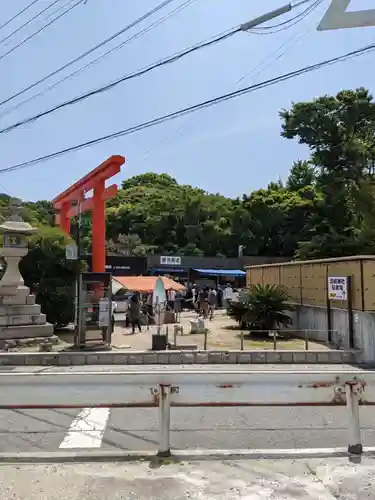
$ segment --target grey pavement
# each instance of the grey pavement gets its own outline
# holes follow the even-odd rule
[[[275,449],[344,447],[348,446],[347,414],[344,407],[229,407],[225,408],[171,408],[171,443],[173,449]],[[49,410],[0,410],[0,453],[31,452],[57,452],[69,432],[78,437],[71,449],[85,450],[89,448],[99,448],[103,450],[156,450],[158,439],[158,412],[156,408],[123,409],[99,410],[99,421],[95,421],[95,410],[90,421],[90,413],[72,428],[73,423],[81,413],[80,409],[57,408]],[[118,376],[121,372],[149,369],[156,372],[171,370],[171,366],[139,367],[132,366],[88,367],[49,368],[33,367],[0,372],[0,405],[14,396],[31,403],[39,398],[53,399],[57,390],[63,403],[92,394],[97,398],[106,397],[111,401],[112,394],[121,395],[122,386]],[[375,424],[372,407],[360,407],[363,442],[366,447],[375,446]],[[253,365],[243,366],[213,365],[209,370],[221,372],[232,369],[247,371],[270,370],[270,366]],[[316,366],[297,367],[275,365],[274,370],[318,370],[323,368]],[[181,372],[187,369],[195,371],[207,370],[207,366],[173,367]],[[328,370],[342,371],[353,370],[350,366],[333,367],[327,365]],[[90,373],[90,385],[80,378],[80,373]],[[62,373],[52,378],[38,376],[38,373]],[[93,431],[95,436],[90,444],[90,436]],[[101,372],[112,373],[103,377]],[[70,373],[70,377],[64,377],[64,373]]]
[[[139,462],[130,463],[43,465],[20,465],[16,466],[7,464],[0,466],[0,497],[6,500],[61,500],[158,500],[350,500],[367,500],[375,498],[375,459],[368,457],[357,463],[350,463],[348,459],[272,460],[233,460],[196,462],[190,461]]]
[[[173,408],[171,412],[171,443],[173,449],[273,449],[346,447],[348,443],[348,435],[345,410],[341,408],[221,408],[191,409]],[[78,411],[58,410],[10,411],[4,410],[0,412],[0,453],[57,451]],[[157,409],[117,409],[111,411],[108,421],[103,433],[100,448],[104,450],[147,450],[156,451],[158,440]],[[361,408],[362,439],[366,447],[375,446],[375,426],[372,408]]]

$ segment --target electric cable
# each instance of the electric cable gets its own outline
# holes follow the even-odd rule
[[[77,0],[73,5],[54,18],[42,27],[24,39],[16,45],[6,52],[0,56],[0,61],[20,47],[27,42],[43,31],[52,24],[61,18],[72,10],[80,4],[81,4],[85,1],[83,0]]]
[[[371,51],[375,50],[375,43],[339,56],[283,74],[253,85],[248,86],[226,94],[221,95],[182,109],[158,117],[131,127],[72,146],[40,157],[0,169],[0,173],[10,172],[22,169],[66,154],[75,151],[79,150],[113,139],[129,135],[139,131],[147,129],[187,114],[195,112],[200,110],[256,91],[260,89],[267,88],[281,82],[289,80],[298,76],[318,70],[324,67],[336,64],[365,54]]]
[[[31,23],[41,15],[60,1],[61,0],[54,0],[51,4],[44,8],[31,18],[11,33],[7,35],[7,36],[0,40],[0,45],[7,40],[20,31],[25,27]]]
[[[155,63],[145,67],[136,72],[124,76],[112,81],[105,85],[58,104],[46,110],[31,117],[22,120],[0,130],[0,134],[10,131],[35,121],[67,106],[73,105],[97,94],[105,92],[126,81],[139,77],[164,65],[173,63],[182,58],[194,52],[208,47],[219,42],[223,41],[228,38],[241,31],[241,25],[219,34],[210,39],[198,43]],[[314,8],[323,1],[324,0],[318,0],[314,2]],[[305,13],[300,13],[299,16],[303,15]]]
[[[37,120],[67,106],[73,105],[98,94],[106,92],[111,89],[124,82],[141,76],[157,68],[159,68],[167,64],[171,64],[188,55],[199,50],[203,49],[220,42],[228,38],[241,31],[241,27],[237,27],[229,31],[220,34],[211,39],[197,44],[158,62],[145,67],[138,71],[124,76],[105,85],[88,92],[80,95],[70,100],[61,103],[38,114],[20,121],[0,130],[0,134],[5,133]]]
[[[293,17],[288,19],[284,21],[273,25],[255,27],[251,30],[256,33],[258,32],[270,30],[282,27],[281,29],[273,32],[267,32],[270,33],[275,33],[289,28],[302,21],[306,17],[313,11],[319,7],[325,0],[315,0],[312,5],[310,5],[303,11]]]
[[[20,11],[11,18],[1,25],[0,26],[0,30],[7,26],[8,25],[14,20],[21,15],[39,1],[40,0],[33,0],[33,1]]]
[[[85,57],[108,43],[132,28],[141,22],[157,12],[175,0],[165,0],[154,8],[150,10],[145,14],[138,18],[116,33],[101,42],[90,49],[81,54],[62,66],[61,66],[47,75],[12,95],[0,102],[0,106],[4,105],[19,96],[30,90],[51,77],[54,76]],[[55,0],[54,4],[55,2],[59,0]]]
[[[284,42],[276,49],[261,61],[251,70],[247,72],[231,86],[228,90],[235,89],[250,75],[252,75],[251,81],[252,81],[266,70],[273,65],[273,63],[283,57],[288,50],[292,48],[293,45],[301,41],[308,33],[307,29],[302,35],[295,40],[297,33],[295,33]],[[171,137],[176,132],[180,138],[184,135],[185,131],[181,125],[177,130],[166,136],[161,140],[158,146],[148,149],[141,159],[144,161],[153,157],[162,150],[163,146]],[[293,43],[288,47],[289,42],[293,41]],[[285,49],[280,53],[279,53],[281,49]],[[269,60],[270,62],[264,66]],[[255,71],[259,69],[259,71]]]
[[[62,83],[82,73],[87,69],[98,63],[106,57],[126,45],[163,23],[179,12],[186,8],[192,3],[197,0],[187,0],[182,4],[175,8],[170,12],[159,19],[153,22],[148,26],[134,34],[122,42],[86,64],[82,67],[78,69],[42,90],[17,104],[5,110],[4,112],[0,113],[0,118],[2,118],[23,106],[23,105],[36,99],[46,94]]]

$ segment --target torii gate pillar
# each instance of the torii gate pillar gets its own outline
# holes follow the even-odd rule
[[[122,166],[125,162],[125,157],[116,155],[109,158],[95,169],[57,196],[53,201],[53,206],[58,212],[56,218],[56,222],[66,234],[70,235],[70,219],[75,216],[80,212],[92,211],[92,268],[93,272],[105,272],[106,256],[105,213],[105,201],[117,196],[117,185],[112,185],[106,188],[105,181],[120,172]],[[92,197],[85,199],[85,193],[92,190],[93,192]]]

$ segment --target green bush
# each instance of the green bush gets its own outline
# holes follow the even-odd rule
[[[247,329],[251,330],[252,334],[260,336],[268,336],[268,331],[278,327],[286,327],[292,323],[292,319],[286,312],[294,309],[292,305],[288,303],[290,297],[285,287],[280,285],[249,285],[251,286],[241,292],[237,301],[231,303],[228,309],[228,315],[235,319],[239,324],[242,329]]]
[[[29,253],[20,261],[20,271],[24,279],[25,283],[36,296],[36,300],[41,306],[42,312],[46,314],[47,321],[58,327],[64,326],[74,320],[75,279],[74,264],[65,258],[65,248],[70,239],[56,228],[42,226],[29,240]]]

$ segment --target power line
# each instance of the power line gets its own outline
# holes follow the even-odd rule
[[[73,9],[83,2],[85,0],[78,0],[73,5],[53,19],[36,31],[24,39],[19,43],[13,47],[8,51],[0,56],[0,61],[13,52],[18,48],[37,35],[52,24],[68,13]],[[54,3],[56,3],[56,0],[55,1]],[[51,6],[53,5],[52,3]]]
[[[126,75],[97,88],[56,105],[42,112],[11,125],[0,130],[0,134],[11,131],[24,125],[35,121],[67,106],[73,105],[93,96],[107,91],[126,81],[142,76],[147,73],[168,64],[173,63],[186,56],[194,52],[208,47],[219,42],[223,41],[228,38],[241,31],[242,31],[242,24],[225,32],[217,35],[210,39],[198,43],[155,63],[145,67],[136,72]],[[314,9],[317,4],[322,2],[322,0],[317,0],[314,4]],[[305,16],[305,11],[294,17]]]
[[[73,77],[80,74],[90,67],[99,62],[112,53],[120,49],[127,44],[130,43],[141,36],[150,31],[190,5],[197,0],[186,0],[184,3],[175,8],[170,12],[159,19],[153,22],[148,26],[134,34],[119,44],[107,51],[103,54],[66,76],[39,92],[22,101],[14,106],[9,108],[2,113],[0,113],[0,118],[2,118],[23,106],[23,105],[36,99],[44,95],[62,83],[63,83]]]
[[[295,16],[284,21],[270,26],[265,26],[255,27],[251,29],[255,32],[259,34],[276,33],[283,30],[288,29],[293,26],[300,22],[325,1],[326,0],[315,0],[312,5],[309,5],[306,9]],[[281,29],[271,32],[266,30],[271,30],[275,28],[281,28]],[[266,33],[259,33],[262,31],[266,31]]]
[[[11,33],[7,35],[7,36],[0,40],[0,45],[7,40],[20,31],[25,27],[49,9],[54,5],[60,1],[61,0],[54,0],[52,4],[49,5],[40,11],[30,19],[23,24],[18,28]]]
[[[241,31],[241,27],[237,27],[222,34],[220,34],[209,40],[199,43],[154,64],[148,66],[134,73],[128,74],[118,79],[98,88],[57,105],[45,111],[26,119],[20,121],[14,124],[0,130],[0,134],[8,132],[29,123],[34,122],[39,119],[65,107],[76,104],[88,98],[101,93],[107,92],[123,82],[139,77],[157,68],[173,63],[186,56],[192,53],[218,43],[228,38]]]
[[[322,68],[331,65],[362,55],[375,49],[375,43],[350,52],[312,65],[306,66],[297,70],[266,80],[257,84],[251,85],[237,90],[202,102],[159,117],[125,129],[82,143],[63,149],[59,151],[8,167],[0,169],[0,173],[12,172],[30,166],[61,156],[74,151],[80,150],[93,145],[123,136],[129,135],[142,130],[150,128],[165,122],[179,117],[232,99],[279,83]]]
[[[253,75],[250,81],[254,81],[254,79],[266,70],[276,61],[283,57],[288,50],[296,43],[297,43],[308,34],[307,30],[296,40],[294,40],[293,44],[289,47],[286,46],[296,37],[297,33],[295,33],[284,42],[280,46],[267,56],[251,70],[247,72],[231,86],[227,91],[237,88],[241,82],[243,82],[249,75]],[[143,161],[151,158],[161,151],[166,141],[172,137],[173,133],[164,137],[156,148],[151,148],[143,155],[142,159]],[[183,136],[185,132],[182,125],[173,132],[178,133],[179,137]],[[279,53],[281,49],[285,49],[280,53]],[[270,62],[264,66],[269,60]],[[259,69],[259,71],[255,71]]]
[[[253,75],[250,81],[252,81],[272,65],[276,61],[283,57],[284,55],[290,47],[286,47],[290,41],[292,41],[296,36],[296,32],[284,42],[274,51],[264,59],[251,70],[247,72],[228,89],[227,92],[234,90],[251,74]],[[286,23],[293,21],[288,27],[292,26],[303,20],[325,0],[316,0],[313,5],[311,5],[304,11],[295,16],[291,19],[287,20]],[[152,147],[143,155],[142,160],[148,159],[154,156],[163,149],[163,145],[171,138],[172,133],[164,137],[156,148]],[[185,132],[181,125],[173,132],[178,133],[179,137],[183,136]],[[293,44],[298,42],[307,35],[308,31],[306,30],[303,35],[298,38]],[[264,66],[266,62],[274,57],[274,59]],[[281,54],[277,53],[285,47]],[[285,22],[277,24],[284,26]],[[253,30],[262,29],[254,27]],[[261,68],[260,70],[256,72],[257,68]],[[260,35],[264,33],[256,33]],[[269,28],[267,26],[263,29]],[[284,31],[285,30],[277,30],[279,31]],[[295,7],[299,5],[294,5]]]
[[[39,1],[40,0],[34,0],[30,3],[24,8],[0,26],[0,30],[7,26],[8,25],[14,20],[21,15]]]
[[[106,39],[98,44],[87,51],[81,54],[64,65],[58,68],[39,80],[17,92],[11,96],[1,102],[0,101],[0,106],[4,105],[12,100],[30,90],[51,77],[54,76],[62,71],[85,57],[108,43],[114,39],[121,35],[166,6],[176,0],[164,0],[164,1],[131,23],[121,30]],[[59,0],[55,0],[54,4],[55,2]]]

